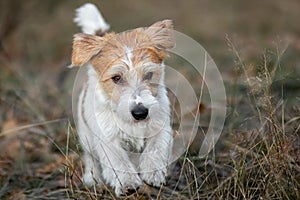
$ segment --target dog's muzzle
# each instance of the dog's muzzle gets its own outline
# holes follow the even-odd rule
[[[142,103],[137,103],[139,104],[135,105],[131,111],[131,113],[134,119],[139,120],[143,120],[147,118],[148,114],[148,108],[144,107]]]

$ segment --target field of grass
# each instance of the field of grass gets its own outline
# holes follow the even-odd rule
[[[184,1],[176,0],[158,1],[110,0],[92,1],[100,7],[103,14],[114,31],[118,32],[141,26],[146,26],[158,20],[168,18],[174,21],[175,29],[188,35],[204,46],[216,63],[223,77],[227,95],[227,113],[224,129],[215,149],[206,158],[199,158],[196,153],[199,147],[199,142],[195,142],[187,152],[170,166],[170,172],[165,186],[154,188],[146,185],[137,193],[123,199],[292,199],[300,199],[300,25],[300,4],[298,0],[250,1],[231,0],[227,1],[192,0]],[[72,21],[74,10],[86,1],[56,0],[41,1],[1,0],[0,5],[0,199],[117,199],[109,186],[88,188],[81,181],[83,166],[81,152],[72,115],[72,89],[77,69],[67,69],[70,62],[72,35],[79,31]],[[203,110],[199,130],[205,130],[210,115],[209,100],[202,102]],[[199,83],[196,79],[193,83],[196,89]],[[181,70],[189,76],[189,70]]]

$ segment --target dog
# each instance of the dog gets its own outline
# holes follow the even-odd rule
[[[170,104],[164,82],[164,61],[168,55],[168,49],[173,48],[175,44],[173,32],[173,25],[171,20],[165,20],[157,22],[146,28],[138,28],[120,33],[108,32],[109,26],[104,20],[100,12],[93,4],[85,4],[77,10],[75,21],[81,28],[83,33],[75,34],[73,39],[72,66],[87,66],[87,80],[83,84],[78,103],[77,126],[80,142],[83,149],[84,162],[85,168],[83,178],[84,183],[90,186],[96,185],[107,184],[114,188],[116,195],[119,196],[131,191],[135,191],[144,183],[158,187],[166,182],[167,168],[172,156],[173,135],[171,125]],[[100,30],[101,36],[96,35]]]

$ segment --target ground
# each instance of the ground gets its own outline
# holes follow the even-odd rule
[[[300,4],[297,0],[275,1],[199,1],[194,0],[184,1],[163,1],[103,0],[94,2],[101,7],[102,12],[114,31],[118,32],[141,26],[146,26],[158,20],[168,18],[174,21],[175,29],[188,35],[203,45],[216,63],[223,77],[227,96],[227,114],[224,128],[215,149],[206,158],[200,158],[196,155],[202,140],[195,141],[187,152],[171,165],[166,185],[159,188],[154,188],[146,185],[136,193],[122,198],[127,199],[260,199],[300,199],[300,59],[300,27],[298,22],[300,17]],[[77,69],[67,69],[70,64],[71,46],[73,34],[79,31],[72,21],[75,9],[86,1],[64,1],[54,0],[41,2],[36,0],[20,1],[3,0],[0,4],[0,146],[0,199],[116,199],[111,188],[107,186],[103,187],[87,188],[81,181],[83,166],[81,152],[72,115],[72,89]],[[204,98],[201,107],[200,125],[198,135],[204,133],[210,118],[210,105],[209,98]],[[199,89],[199,79],[189,69],[183,67],[180,72],[191,78],[193,86]],[[178,125],[174,120],[174,128]]]

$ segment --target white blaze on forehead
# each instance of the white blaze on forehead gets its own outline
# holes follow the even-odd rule
[[[142,98],[141,97],[137,95],[135,100],[134,100],[136,104],[142,103]]]
[[[121,60],[130,68],[134,67],[133,66],[132,61],[133,54],[132,56],[132,49],[126,46],[124,48],[125,55],[123,59]]]

